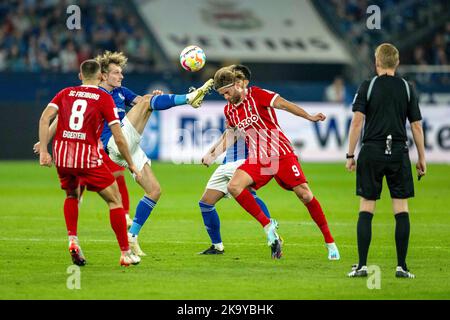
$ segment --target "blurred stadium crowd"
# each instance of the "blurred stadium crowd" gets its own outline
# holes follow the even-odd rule
[[[80,62],[95,55],[102,50],[118,50],[126,52],[129,58],[128,70],[144,72],[148,71],[154,63],[152,56],[151,43],[145,35],[145,29],[125,1],[92,1],[82,0],[77,2],[81,10],[83,28],[68,33],[65,21],[68,16],[66,10],[70,2],[54,0],[22,0],[18,1],[0,1],[0,71],[25,72],[39,72],[43,71],[66,72],[77,71]]]
[[[125,52],[129,59],[127,71],[142,73],[152,71],[160,60],[157,59],[158,45],[154,41],[151,32],[140,19],[131,1],[108,0],[91,1],[81,0],[75,2],[81,9],[83,28],[68,33],[65,21],[68,15],[65,10],[74,1],[58,0],[9,0],[0,2],[0,71],[15,72],[76,72],[81,61],[94,56],[102,50],[119,50]],[[373,72],[373,49],[381,42],[393,42],[400,48],[402,65],[428,66],[449,66],[450,60],[450,1],[446,0],[424,1],[420,0],[313,0],[311,1],[326,20],[329,26],[346,44],[351,51],[356,52],[355,58],[364,71],[359,77],[344,76],[346,83],[356,83]],[[415,74],[409,78],[420,85],[450,85],[450,72],[434,74],[425,72]],[[366,25],[368,7],[374,4],[380,7],[382,14],[382,29],[369,31]],[[171,62],[167,59],[162,64]],[[329,78],[330,84],[334,78]]]
[[[423,1],[418,0],[315,0],[329,21],[340,36],[353,46],[360,57],[372,58],[374,47],[383,42],[392,42],[405,51],[400,49],[402,65],[427,65],[442,66],[450,64],[450,21],[448,17],[450,10],[450,1],[446,0]],[[382,15],[382,28],[378,30],[368,30],[366,22],[368,16],[367,9],[372,5],[377,5]],[[416,82],[435,82],[439,84],[450,84],[450,78],[448,73],[440,76],[424,75],[417,75]],[[448,21],[443,24],[441,19]]]

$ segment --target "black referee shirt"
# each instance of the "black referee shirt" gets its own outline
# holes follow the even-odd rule
[[[393,141],[407,141],[406,128],[406,118],[410,123],[422,119],[418,103],[418,97],[413,87],[402,78],[395,76],[382,75],[369,80],[364,81],[359,88],[353,103],[353,112],[358,111],[365,114],[365,118],[364,133],[362,142],[377,141],[386,141],[387,136],[391,135]]]

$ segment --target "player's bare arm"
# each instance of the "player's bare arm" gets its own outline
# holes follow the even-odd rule
[[[49,127],[49,141],[53,138],[56,132],[56,129],[58,121],[58,116],[56,116],[56,117],[53,121]],[[40,143],[39,141],[35,143],[33,147],[33,150],[35,154],[40,154]]]
[[[418,160],[416,164],[416,168],[418,176],[424,176],[426,173],[426,165],[425,154],[424,139],[424,135],[421,121],[415,121],[411,123],[411,129],[418,154]]]
[[[115,123],[110,126],[111,131],[114,139],[119,150],[119,151],[128,164],[129,168],[130,171],[134,174],[137,181],[141,179],[142,175],[134,164],[130,153],[129,148],[119,123]]]
[[[357,110],[353,116],[353,118],[350,126],[349,137],[349,143],[347,155],[350,156],[354,156],[355,149],[361,135],[361,131],[364,123],[365,115]],[[354,171],[356,162],[354,158],[348,158],[346,164],[346,168],[350,171]]]
[[[43,166],[51,167],[52,163],[52,158],[48,151],[48,144],[50,139],[50,135],[49,130],[51,120],[57,116],[58,110],[53,105],[48,105],[42,114],[39,123],[39,141],[41,142],[39,147],[40,161],[40,165]]]
[[[302,108],[295,104],[282,98],[283,97],[278,96],[275,100],[273,104],[274,108],[287,111],[295,115],[314,122],[320,121],[324,121],[327,117],[322,113],[318,113],[314,115],[312,115],[307,112]]]
[[[227,128],[222,135],[216,142],[208,151],[202,158],[202,164],[208,167],[222,154],[226,151],[228,147],[232,146],[236,141],[237,137],[233,128]]]

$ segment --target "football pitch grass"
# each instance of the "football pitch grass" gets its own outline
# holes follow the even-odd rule
[[[222,300],[231,299],[297,300],[304,299],[450,299],[450,166],[431,164],[426,177],[419,182],[415,179],[416,197],[410,201],[411,236],[407,262],[416,279],[395,279],[396,254],[394,238],[395,220],[392,214],[388,191],[385,184],[373,222],[372,242],[367,264],[379,267],[379,282],[368,281],[379,288],[369,289],[367,279],[351,279],[346,276],[352,264],[357,262],[356,229],[359,200],[354,194],[355,174],[346,172],[343,164],[303,164],[303,168],[315,195],[321,203],[341,254],[341,261],[328,261],[321,233],[310,217],[306,209],[292,193],[283,190],[273,181],[258,192],[280,224],[279,233],[285,240],[282,260],[272,260],[262,227],[232,199],[221,200],[216,206],[220,216],[225,255],[204,256],[196,254],[210,246],[198,206],[205,184],[216,167],[206,168],[199,165],[178,165],[154,162],[153,169],[162,186],[162,197],[140,234],[140,246],[147,254],[138,266],[124,268],[119,266],[119,249],[110,225],[107,206],[96,193],[86,192],[80,209],[78,233],[88,264],[80,269],[80,289],[69,289],[67,285],[71,263],[62,208],[65,193],[60,190],[55,168],[40,168],[36,162],[0,162],[0,299],[128,299],[181,300],[206,299]],[[143,193],[127,174],[132,214]]]

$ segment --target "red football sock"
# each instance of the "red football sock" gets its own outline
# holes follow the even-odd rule
[[[126,184],[125,179],[126,178],[122,175],[121,175],[116,178],[116,179],[119,189],[119,191],[121,195],[123,208],[126,214],[130,213],[129,212],[129,195]]]
[[[260,222],[263,227],[270,223],[270,219],[266,216],[249,190],[245,189],[235,198],[238,203],[248,212],[256,219]]]
[[[330,232],[326,218],[319,203],[315,197],[309,202],[310,203],[305,204],[312,218],[318,226],[320,229],[325,239],[326,244],[327,243],[331,243],[335,242]]]
[[[66,223],[67,230],[69,236],[77,236],[77,232],[78,212],[78,199],[76,198],[68,197],[65,199],[64,206],[64,215]]]
[[[121,251],[128,251],[129,249],[129,245],[128,241],[126,221],[125,217],[125,213],[123,208],[116,208],[114,209],[110,209],[110,221],[112,228],[114,231],[120,247]]]

